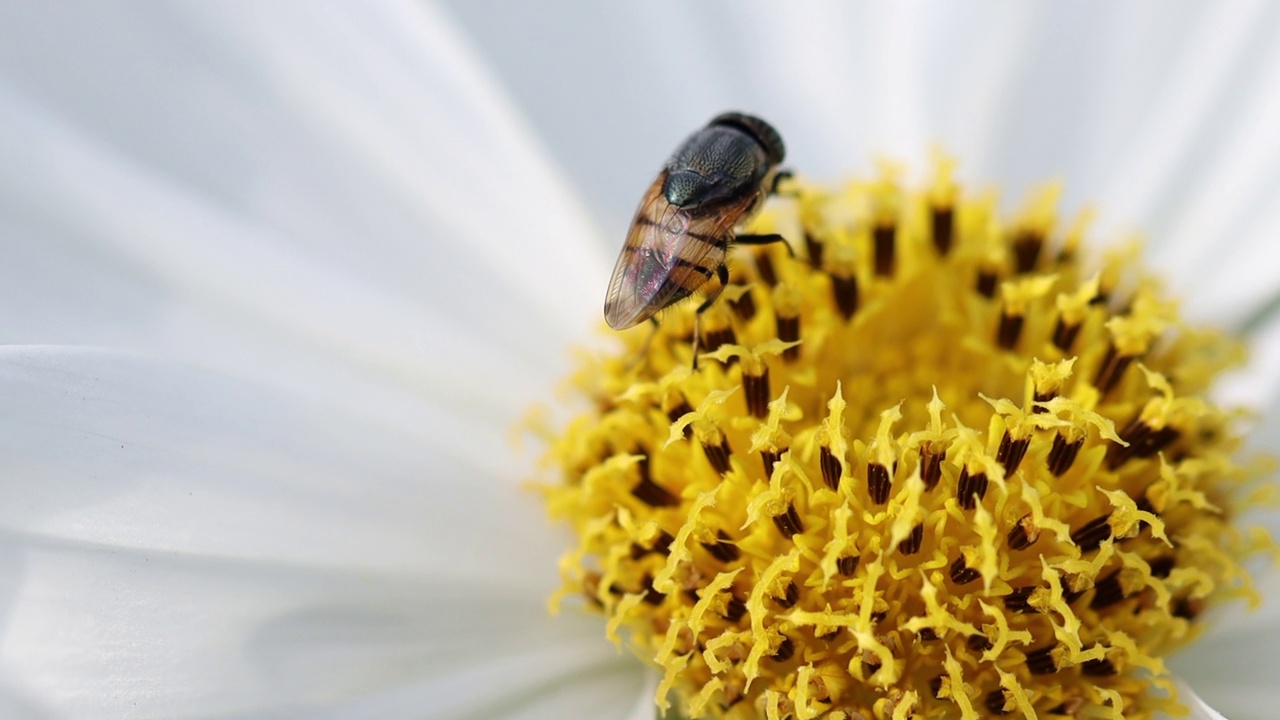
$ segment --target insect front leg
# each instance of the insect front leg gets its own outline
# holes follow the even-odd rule
[[[716,290],[696,309],[692,345],[693,357],[692,366],[695,371],[698,366],[698,353],[700,342],[700,320],[702,313],[711,307],[724,291],[729,282],[727,266],[723,262],[717,267],[716,274],[719,282]]]
[[[760,246],[781,243],[787,250],[791,258],[795,259],[794,251],[792,247],[785,237],[779,234],[773,233],[769,234],[740,234],[735,236],[734,241],[735,244]]]
[[[779,195],[789,197],[799,197],[799,191],[795,188],[783,192],[781,188],[783,184],[792,181],[794,177],[793,171],[785,170],[778,170],[774,175],[770,184],[768,192],[769,195]]]

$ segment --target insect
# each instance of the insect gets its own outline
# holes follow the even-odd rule
[[[779,234],[753,235],[739,234],[735,231],[757,211],[766,195],[775,193],[778,180],[790,174],[777,170],[786,153],[780,134],[763,119],[730,111],[716,117],[685,140],[666,163],[641,200],[611,277],[604,305],[605,320],[614,330],[623,330],[655,317],[658,312],[690,296],[716,277],[719,283],[695,312],[694,367],[697,363],[698,317],[714,303],[729,282],[725,258],[730,245],[786,242]]]

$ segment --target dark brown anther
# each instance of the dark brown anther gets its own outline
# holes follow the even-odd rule
[[[867,468],[867,482],[868,494],[875,505],[884,505],[888,500],[891,488],[891,479],[888,469],[879,463],[868,463]]]
[[[1176,560],[1174,556],[1170,555],[1166,555],[1154,559],[1149,562],[1150,572],[1153,577],[1162,579],[1166,578],[1170,575],[1176,564]]]
[[[940,695],[942,688],[943,681],[945,676],[940,674],[930,680],[929,687],[934,698],[941,699]]]
[[[1120,602],[1126,598],[1120,579],[1120,570],[1116,569],[1094,585],[1094,595],[1090,603],[1090,608],[1094,610],[1100,610]]]
[[[842,556],[837,561],[837,569],[840,575],[847,577],[852,577],[858,568],[860,556]]]
[[[645,454],[637,464],[637,469],[641,480],[630,490],[633,496],[651,507],[670,507],[678,505],[680,501],[678,497],[656,483],[651,478],[649,468],[649,457]]]
[[[800,340],[800,319],[799,315],[792,317],[784,317],[780,315],[776,317],[776,332],[778,339],[784,342],[794,342]],[[801,346],[797,345],[783,350],[782,357],[786,362],[793,362],[799,358]]]
[[[885,277],[893,275],[896,261],[896,251],[895,247],[897,228],[895,224],[877,224],[873,230],[875,275]]]
[[[772,654],[772,659],[778,662],[785,662],[793,656],[795,651],[795,644],[790,637],[783,636],[778,648]]]
[[[829,448],[825,446],[820,446],[820,466],[825,484],[832,490],[838,489],[839,482],[843,471],[841,460],[835,457]]]
[[[789,609],[795,606],[799,598],[799,589],[794,582],[790,582],[786,588],[784,596],[774,598],[778,605],[785,609]]]
[[[1099,658],[1101,659],[1087,660],[1081,664],[1081,673],[1085,676],[1100,677],[1116,675],[1118,671],[1112,662],[1106,658]]]
[[[666,597],[666,595],[657,591],[653,586],[653,576],[646,576],[644,580],[644,589],[643,602],[652,606],[660,605]]]
[[[1056,347],[1064,353],[1070,353],[1073,344],[1082,326],[1082,323],[1070,323],[1060,316],[1057,321],[1053,334],[1053,342]]]
[[[920,472],[926,491],[930,491],[936,487],[941,478],[941,462],[943,458],[944,452],[934,450],[931,443],[926,442],[920,445],[919,454]]]
[[[777,286],[778,278],[772,259],[771,255],[768,250],[760,250],[754,255],[758,273],[761,279],[770,287]]]
[[[852,317],[858,308],[859,292],[857,279],[853,275],[847,278],[832,274],[831,278],[833,299],[842,318],[847,321]]]
[[[979,579],[981,576],[980,572],[974,569],[967,567],[963,556],[959,556],[950,567],[950,576],[954,583],[958,585],[964,585]]]
[[[977,276],[975,288],[976,292],[986,298],[990,299],[994,298],[999,278],[996,272],[989,270],[980,270]]]
[[[806,230],[804,234],[805,245],[810,264],[816,268],[821,267],[823,257],[824,243],[811,233]]]
[[[1071,533],[1072,542],[1076,544],[1082,552],[1088,552],[1097,549],[1102,542],[1112,537],[1112,529],[1109,523],[1110,514],[1108,513],[1092,520]]]
[[[966,645],[972,652],[985,652],[993,647],[993,644],[985,634],[979,633],[968,637],[966,641]]]
[[[736,545],[728,535],[722,530],[717,532],[717,541],[709,543],[701,543],[702,547],[710,554],[722,563],[729,563],[738,560],[740,556],[740,551]]]
[[[728,344],[737,344],[736,334],[731,326],[726,326],[719,329],[707,332],[703,334],[703,347],[699,348],[699,352],[713,352],[722,346]],[[730,365],[738,358],[734,357],[730,357],[726,365]]]
[[[1034,586],[1022,586],[1024,587],[1014,588],[1010,594],[1004,596],[1004,604],[1007,609],[1012,612],[1022,614],[1039,612],[1029,604],[1030,597],[1037,588]]]
[[[1110,345],[1102,361],[1097,370],[1093,383],[1096,388],[1104,395],[1112,390],[1121,380],[1125,372],[1136,356],[1120,355],[1115,346]]]
[[[919,523],[914,526],[909,535],[898,544],[898,550],[905,555],[913,555],[919,552],[923,543],[924,523]]]
[[[1052,707],[1048,710],[1048,714],[1053,715],[1065,715],[1069,717],[1080,717],[1080,708],[1084,708],[1084,698],[1076,697],[1070,697],[1065,700]]]
[[[1018,468],[1028,449],[1031,441],[1030,437],[1016,440],[1012,438],[1007,430],[1003,436],[997,451],[997,462],[1001,463],[1005,469],[1006,477],[1011,477]]]
[[[770,400],[769,368],[764,368],[763,373],[759,376],[744,372],[742,376],[742,383],[748,411],[753,416],[760,419],[766,418],[768,413],[768,404]]]
[[[730,460],[731,452],[727,438],[724,438],[719,445],[710,445],[704,442],[702,446],[705,454],[710,464],[718,473],[722,475],[730,470]]]
[[[1150,434],[1139,443],[1130,443],[1134,448],[1134,455],[1141,457],[1154,457],[1157,453],[1174,444],[1183,434],[1176,428],[1169,424]]]
[[[757,311],[752,291],[749,287],[735,300],[730,302],[730,306],[738,317],[745,322],[750,321],[755,315]]]
[[[777,452],[767,450],[761,451],[761,455],[764,471],[764,476],[766,480],[771,479],[776,463],[780,460],[781,454],[786,449],[782,449]]]
[[[828,626],[828,627],[820,629],[816,627],[812,631],[815,637],[822,640],[832,640],[840,634],[843,628],[839,626]]]
[[[957,498],[962,508],[969,510],[973,510],[984,497],[988,487],[988,479],[985,473],[981,472],[970,474],[966,466],[961,471],[957,484]]]
[[[1006,311],[1002,311],[996,334],[996,341],[998,346],[1005,350],[1013,350],[1017,345],[1024,323],[1024,316],[1020,314],[1010,314]]]
[[[735,596],[731,596],[727,602],[723,616],[729,623],[736,623],[746,614],[747,608],[746,603]]]
[[[1138,417],[1129,423],[1118,435],[1129,445],[1112,444],[1108,449],[1106,459],[1108,468],[1113,471],[1117,469],[1131,458],[1150,458],[1166,448],[1179,439],[1180,433],[1176,428],[1169,426],[1157,429],[1152,427]]]
[[[1060,583],[1063,599],[1066,604],[1071,605],[1086,593],[1087,588],[1078,590],[1073,589],[1070,580],[1066,574],[1060,573]]]
[[[584,596],[593,606],[598,608],[603,606],[603,605],[598,595],[601,576],[598,572],[587,572],[583,579],[581,589]]]
[[[922,627],[917,633],[918,638],[922,641],[927,642],[935,641],[939,639],[938,635],[935,629],[931,627]]]
[[[870,618],[873,624],[878,624],[886,619],[888,615],[888,611],[876,611],[871,614]]]
[[[1007,698],[1003,689],[996,689],[989,692],[986,696],[984,702],[985,707],[991,714],[999,716],[1004,715],[1008,715],[1011,711],[1006,709]]]
[[[1084,441],[1083,437],[1073,441],[1068,441],[1061,433],[1055,437],[1046,461],[1047,467],[1054,476],[1061,476],[1070,469],[1083,445]]]
[[[954,239],[954,209],[949,206],[936,206],[932,208],[931,219],[932,238],[934,246],[940,256],[945,256],[950,252]]]
[[[1198,615],[1203,611],[1203,603],[1192,599],[1188,597],[1184,597],[1175,601],[1172,610],[1172,615],[1189,621],[1195,620]]]
[[[1043,393],[1037,392],[1033,392],[1033,398],[1032,413],[1044,413],[1048,410],[1040,404],[1045,403],[1053,399],[1059,395],[1056,390]]]
[[[742,702],[746,697],[742,695],[736,694],[726,701],[718,703],[722,711],[727,712],[732,708]]]
[[[670,546],[674,539],[670,534],[662,530],[650,548],[646,548],[638,543],[633,543],[631,550],[631,559],[637,560],[649,554],[653,554],[668,555],[670,551]]]
[[[687,401],[682,399],[678,405],[668,410],[667,415],[669,419],[673,423],[689,413],[693,412],[693,408],[689,405]],[[692,426],[686,425],[683,430],[683,434],[686,439],[692,437]]]
[[[1145,489],[1140,496],[1135,499],[1135,506],[1137,510],[1150,513],[1157,514],[1154,506],[1147,494]],[[1145,526],[1147,521],[1140,521]]]
[[[695,604],[699,601],[701,596],[696,589],[691,588],[689,589],[685,589],[682,594],[685,596],[689,604]]]
[[[1036,232],[1025,231],[1018,234],[1012,244],[1017,274],[1025,274],[1035,270],[1044,242],[1044,238]]]
[[[1038,529],[1034,526],[1031,514],[1026,514],[1019,519],[1010,530],[1007,536],[1009,547],[1014,550],[1023,550],[1032,545],[1038,538]]]
[[[790,540],[795,534],[804,532],[804,528],[801,518],[792,503],[782,515],[774,516],[773,520],[777,528],[782,535]]]
[[[1039,675],[1051,674],[1057,672],[1058,668],[1052,653],[1057,645],[1051,645],[1044,648],[1031,651],[1026,654],[1026,664],[1029,670],[1032,674]]]

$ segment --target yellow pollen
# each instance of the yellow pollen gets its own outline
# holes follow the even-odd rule
[[[1088,215],[1059,224],[1056,185],[1034,195],[1021,215],[1002,222],[993,193],[969,193],[954,179],[954,162],[941,158],[932,183],[914,190],[888,165],[878,178],[829,188],[794,182],[794,192],[772,199],[749,231],[783,234],[793,247],[734,248],[728,289],[702,319],[701,358],[693,370],[693,303],[670,309],[650,341],[648,327],[621,334],[621,350],[584,358],[570,385],[589,407],[549,440],[549,481],[543,487],[552,517],[571,526],[579,543],[560,563],[565,586],[555,601],[577,596],[607,618],[606,635],[655,667],[661,678],[655,705],[689,718],[880,720],[1010,717],[1145,718],[1180,708],[1162,657],[1197,634],[1205,608],[1235,598],[1255,599],[1241,560],[1270,541],[1231,524],[1263,481],[1260,466],[1237,465],[1239,414],[1217,407],[1205,393],[1217,374],[1242,360],[1242,348],[1221,333],[1188,329],[1153,280],[1138,272],[1132,247],[1091,262],[1084,239]]]

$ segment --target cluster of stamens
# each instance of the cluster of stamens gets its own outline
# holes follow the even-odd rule
[[[566,595],[583,595],[608,618],[608,635],[662,670],[657,702],[691,718],[811,718],[1147,717],[1178,704],[1160,657],[1192,636],[1205,606],[1252,592],[1238,561],[1264,541],[1229,524],[1253,478],[1231,459],[1239,444],[1234,417],[1204,395],[1214,375],[1240,359],[1239,347],[1219,335],[1185,328],[1151,281],[1133,276],[1131,255],[1120,251],[1092,268],[1079,255],[1084,222],[1057,227],[1051,188],[1010,224],[998,220],[993,195],[963,196],[944,163],[929,188],[911,193],[891,175],[830,190],[797,184],[794,197],[773,200],[749,230],[785,235],[794,246],[734,250],[729,288],[701,319],[701,361],[692,369],[693,306],[668,311],[650,344],[644,327],[626,335],[624,351],[585,359],[572,384],[593,406],[549,439],[557,480],[546,489],[551,514],[570,523],[581,543],[562,563]]]

